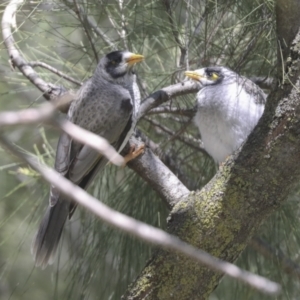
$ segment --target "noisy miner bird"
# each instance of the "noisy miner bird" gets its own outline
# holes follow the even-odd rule
[[[135,127],[140,103],[140,93],[136,81],[136,76],[133,70],[133,66],[145,58],[141,55],[125,51],[115,51],[108,54],[101,59],[93,75],[78,91],[70,107],[68,114],[68,119],[75,124],[107,139],[119,153],[128,141]],[[95,150],[74,140],[64,132],[58,141],[55,163],[55,169],[65,177],[82,188],[87,189],[97,173],[107,165],[107,160]],[[53,262],[55,253],[59,242],[66,219],[71,217],[76,207],[75,203],[65,200],[58,190],[52,186],[50,191],[49,206],[42,220],[32,245],[32,252],[34,256],[36,266],[45,267]],[[125,156],[125,161],[129,161],[143,152],[143,146]]]
[[[197,112],[195,116],[194,121],[199,130],[205,148],[208,153],[217,163],[221,163],[238,148],[246,139],[257,123],[263,113],[266,100],[266,96],[262,90],[254,83],[250,80],[225,67],[208,67],[192,71],[186,71],[185,75],[199,82],[202,87],[197,94]]]

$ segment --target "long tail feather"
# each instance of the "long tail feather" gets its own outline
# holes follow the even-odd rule
[[[53,207],[49,206],[41,222],[37,233],[33,241],[31,251],[34,257],[35,265],[44,268],[49,264],[53,263],[54,258],[64,225],[69,213],[69,202],[62,199],[60,199]]]

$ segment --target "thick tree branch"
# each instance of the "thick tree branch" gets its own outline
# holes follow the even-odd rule
[[[300,30],[291,46],[289,45],[291,59],[284,77],[288,79],[282,87],[273,91],[269,96],[264,114],[258,125],[250,135],[241,152],[237,153],[226,161],[214,178],[200,191],[177,203],[171,213],[168,225],[169,232],[194,245],[227,261],[234,262],[246,246],[266,218],[287,199],[294,187],[299,184],[300,176],[299,160],[300,156],[300,104],[299,100],[300,80]],[[205,268],[197,266],[190,260],[166,251],[161,250],[156,253],[136,280],[129,288],[123,299],[145,299],[145,294],[149,300],[164,299],[181,299],[206,299],[218,284],[222,276]],[[182,281],[183,273],[189,275],[188,280]],[[294,13],[299,14],[300,9]]]
[[[176,175],[174,175],[152,151],[146,144],[146,148],[144,154],[139,158],[129,162],[128,165],[131,168],[149,184],[159,195],[163,199],[167,205],[170,210],[175,204],[188,195],[190,191],[183,185]],[[140,144],[135,137],[130,140],[130,143],[136,146]],[[126,145],[128,146],[122,151],[124,152],[128,151],[130,145]]]
[[[0,143],[11,153],[29,165],[35,170],[40,173],[45,180],[55,187],[66,196],[66,199],[72,200],[97,216],[104,222],[148,243],[153,244],[172,251],[177,254],[181,253],[199,262],[207,267],[226,274],[247,284],[263,292],[277,295],[280,291],[280,286],[277,284],[263,277],[244,271],[232,264],[217,259],[205,252],[183,242],[178,238],[167,233],[162,230],[143,223],[116,211],[110,208],[90,195],[82,189],[68,180],[52,169],[41,165],[37,160],[22,152],[16,147],[11,144],[7,139],[0,135]]]
[[[198,185],[196,181],[191,178],[186,174],[185,173],[182,168],[182,159],[179,159],[176,153],[174,153],[172,149],[169,149],[168,152],[163,151],[158,144],[155,143],[145,135],[141,132],[138,132],[138,136],[140,136],[142,140],[151,151],[161,159],[161,160],[176,176],[189,190],[193,190],[197,188]],[[169,205],[172,209],[172,203],[174,203],[174,201],[170,201]],[[176,205],[177,201],[175,201]]]

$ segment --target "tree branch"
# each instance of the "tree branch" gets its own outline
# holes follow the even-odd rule
[[[68,121],[64,119],[59,118],[55,118],[54,114],[56,110],[54,106],[50,103],[46,103],[38,109],[27,109],[19,111],[5,112],[0,113],[0,127],[8,126],[26,124],[34,124],[42,122],[48,124],[50,124],[63,131],[76,140],[91,147],[96,150],[101,154],[105,156],[108,160],[117,165],[120,166],[124,164],[124,160],[110,144],[107,140]]]
[[[171,148],[168,152],[162,151],[158,144],[155,143],[145,135],[142,132],[138,131],[138,135],[149,149],[156,155],[157,155],[160,160],[171,170],[182,183],[184,186],[190,190],[193,190],[197,188],[197,183],[193,180],[183,171],[181,167],[182,165],[175,152],[174,154]],[[172,208],[180,199],[180,194],[185,195],[185,189],[184,187],[180,193],[179,192],[179,197],[176,197],[175,200],[168,201],[168,199],[172,197],[166,197],[165,201],[166,201],[169,208]],[[137,171],[132,167],[136,172],[142,168],[137,168]],[[148,182],[152,187],[152,182]],[[154,178],[155,182],[157,181],[157,178]],[[138,164],[140,160],[136,160]],[[154,165],[151,162],[150,165]],[[179,187],[177,185],[177,190]],[[168,172],[164,172],[164,174],[166,173]]]
[[[10,59],[12,67],[17,67],[27,79],[35,85],[39,90],[43,92],[43,96],[48,100],[50,100],[56,97],[61,95],[66,90],[63,88],[46,82],[38,76],[38,75],[22,56],[18,50],[15,46],[15,42],[12,34],[11,29],[16,23],[16,14],[19,6],[23,4],[24,0],[11,0],[5,9],[3,14],[2,21],[2,30],[3,40],[7,49]]]
[[[194,108],[188,109],[190,108],[185,109],[177,108],[172,108],[164,106],[162,106],[160,107],[154,108],[149,111],[148,111],[147,115],[164,114],[171,114],[183,116],[192,118],[195,114],[196,113],[196,109]]]
[[[247,245],[249,241],[258,230],[263,221],[288,198],[289,194],[299,182],[300,178],[299,158],[300,154],[300,104],[299,100],[300,80],[300,30],[290,48],[290,55],[291,59],[287,66],[288,71],[284,76],[288,79],[283,86],[271,92],[268,99],[264,114],[258,124],[243,146],[241,151],[227,159],[214,178],[200,191],[193,194],[177,203],[173,209],[169,218],[168,231],[186,241],[227,261],[234,262]],[[219,283],[221,276],[205,268],[197,266],[190,260],[162,250],[157,252],[125,294],[124,299],[145,299],[145,294],[149,300],[166,299],[176,294],[176,299],[207,299],[209,295]],[[188,280],[182,282],[183,270],[185,274],[189,274]],[[294,13],[299,14],[300,9]]]
[[[167,205],[170,210],[175,204],[188,195],[190,191],[184,186],[177,176],[172,173],[163,163],[152,151],[146,144],[146,146],[144,154],[136,159],[129,162],[128,166],[132,169],[148,183],[159,195],[163,199]],[[131,138],[130,143],[138,147],[140,143],[136,138]],[[129,145],[126,146],[122,153],[126,153],[129,149]]]
[[[140,119],[144,116],[145,116],[148,111],[176,97],[192,93],[195,93],[199,91],[200,87],[195,81],[191,81],[189,80],[166,87],[153,93],[145,99],[142,103],[139,111],[139,115],[138,119]]]
[[[37,67],[41,67],[46,69],[59,76],[71,82],[76,84],[77,85],[81,86],[82,84],[82,82],[77,80],[66,74],[45,63],[43,62],[35,61],[27,62],[29,63],[27,64],[33,68]]]
[[[216,258],[205,252],[185,243],[176,237],[169,234],[161,230],[136,220],[118,212],[110,208],[87,193],[82,189],[68,180],[52,169],[41,165],[37,160],[22,152],[16,147],[11,144],[7,139],[0,135],[0,143],[11,153],[29,165],[35,170],[40,173],[45,180],[55,187],[66,196],[66,198],[74,201],[78,204],[94,214],[107,224],[111,226],[119,229],[135,237],[148,243],[156,245],[168,250],[174,251],[179,254],[180,253],[199,262],[207,267],[226,274],[233,278],[237,279],[263,292],[275,295],[280,292],[280,286],[277,284],[265,278],[242,270],[236,266]]]

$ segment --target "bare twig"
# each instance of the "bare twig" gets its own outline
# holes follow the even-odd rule
[[[157,127],[171,136],[177,139],[182,142],[198,151],[199,151],[205,154],[206,155],[208,155],[204,148],[201,145],[201,141],[191,137],[185,137],[177,134],[168,128],[153,120],[148,118],[144,118],[145,120],[154,126]]]
[[[274,295],[280,293],[280,286],[276,283],[258,275],[245,271],[230,263],[218,259],[203,251],[183,242],[178,238],[167,233],[160,229],[148,225],[118,212],[110,208],[87,193],[79,187],[60,175],[59,173],[52,169],[42,165],[35,159],[26,154],[21,152],[18,148],[14,146],[4,137],[0,135],[0,143],[11,153],[16,156],[21,160],[25,162],[42,175],[45,180],[54,186],[67,197],[65,198],[72,200],[97,216],[104,222],[148,243],[156,245],[168,250],[172,250],[185,255],[216,271],[226,274],[231,277],[241,281],[262,292]]]
[[[172,108],[164,106],[162,106],[150,110],[147,114],[147,115],[164,114],[171,114],[183,116],[188,117],[192,117],[195,115],[196,111],[196,109],[194,108],[190,109]]]
[[[35,124],[43,122],[48,122],[50,118],[52,118],[55,111],[55,107],[52,104],[48,103],[44,103],[39,109],[33,108],[26,109],[18,111],[11,111],[1,112],[0,115],[0,125],[3,129],[3,126],[7,126],[27,124]]]
[[[85,18],[84,18],[81,16],[86,14],[85,13],[82,8],[81,10],[80,10],[76,0],[73,0],[74,4],[74,6],[75,10],[74,10],[77,15],[80,22],[83,27],[84,31],[85,32],[90,44],[95,57],[96,61],[99,62],[99,58],[93,41],[85,22],[84,21]]]
[[[199,32],[202,24],[204,22],[205,18],[209,11],[208,7],[206,7],[204,12],[200,17],[198,22],[194,29],[194,30],[191,36],[190,37],[188,46],[190,46],[191,45],[194,38]]]
[[[179,33],[174,22],[173,15],[173,10],[171,6],[171,4],[169,0],[162,0],[163,3],[165,7],[168,17],[168,18],[171,28],[172,33],[175,41],[180,49],[181,53],[179,61],[179,66],[184,66],[185,59],[186,53],[187,51],[185,47],[181,42],[179,38]]]
[[[186,70],[189,70],[189,38],[189,34],[188,27],[189,29],[189,24],[190,18],[189,20],[190,13],[190,9],[191,3],[190,5],[190,0],[187,0],[187,4],[185,20],[185,45],[186,53],[185,57],[186,65]]]
[[[43,62],[35,61],[27,62],[29,63],[27,64],[33,68],[37,67],[41,67],[46,69],[59,76],[71,82],[81,86],[82,84],[83,83],[79,81],[62,72],[51,66]]]
[[[124,163],[124,158],[118,154],[114,147],[110,145],[108,141],[102,137],[80,127],[66,120],[60,120],[58,121],[54,121],[54,124],[69,135],[76,140],[93,148],[103,155],[111,162],[121,167]]]
[[[272,247],[263,240],[261,238],[255,237],[250,241],[250,246],[258,252],[262,254],[264,257],[272,259],[275,262],[279,264],[286,273],[294,276],[300,279],[300,266],[296,263],[284,255],[284,254],[280,249]]]
[[[126,36],[126,21],[124,13],[124,0],[120,0],[118,1],[120,10],[121,18],[121,37],[123,41],[124,48],[127,49],[128,49],[128,46]]]
[[[139,111],[139,115],[138,119],[139,119],[146,115],[147,112],[152,109],[162,104],[163,103],[168,101],[175,97],[192,93],[195,93],[199,91],[200,87],[195,81],[184,81],[184,82],[171,85],[155,92],[148,96],[142,103]]]
[[[97,25],[96,21],[92,17],[85,14],[81,6],[79,5],[78,4],[78,8],[81,15],[84,15],[86,21],[94,32],[98,36],[112,49],[116,50],[116,46],[115,45],[110,39]],[[74,11],[74,4],[72,0],[63,0],[64,4],[73,11]]]
[[[189,125],[190,125],[192,121],[192,117],[191,117],[186,121],[182,122],[179,118],[176,118],[176,120],[173,120],[177,123],[182,124],[181,128],[178,130],[165,141],[161,144],[161,148],[163,148],[169,143],[173,140],[176,139],[184,133]],[[200,145],[200,140],[199,143]],[[180,120],[177,120],[178,119]]]
[[[16,48],[14,39],[11,31],[11,27],[15,26],[16,22],[16,15],[18,7],[23,4],[24,0],[11,0],[6,7],[3,14],[2,21],[2,30],[3,40],[7,49],[10,59],[11,65],[18,68],[26,78],[36,86],[39,90],[43,92],[43,96],[48,100],[49,100],[62,94],[66,90],[63,88],[46,82],[41,78],[38,75],[33,69],[21,55],[18,49]]]
[[[54,118],[54,114],[56,110],[54,106],[49,103],[46,103],[38,109],[34,109],[34,108],[11,112],[4,112],[0,113],[0,127],[7,126],[25,124],[34,124],[42,122],[50,124],[62,130],[76,140],[93,148],[103,155],[110,161],[115,164],[119,166],[123,165],[124,161],[123,157],[117,153],[117,151],[111,146],[107,140],[74,124],[64,119],[58,118]]]

